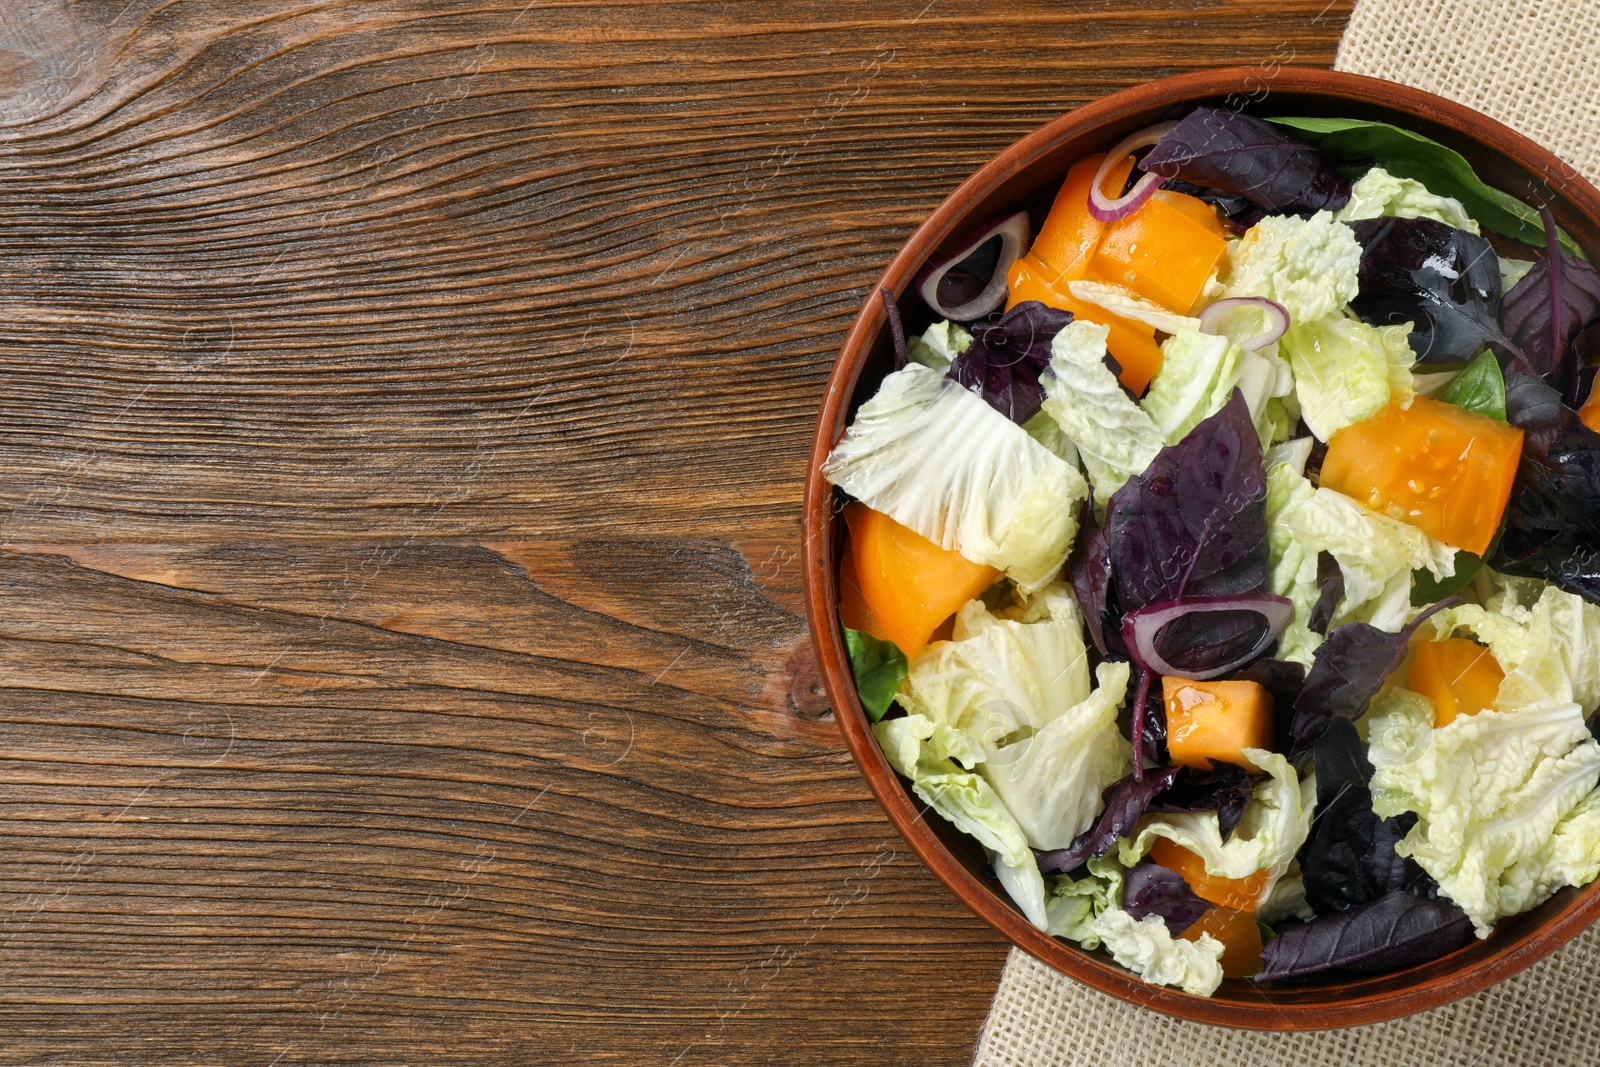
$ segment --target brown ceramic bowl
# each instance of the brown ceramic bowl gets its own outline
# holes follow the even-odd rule
[[[913,276],[932,256],[950,250],[970,226],[1016,204],[1045,205],[1073,160],[1113,144],[1127,133],[1162,119],[1177,105],[1207,103],[1265,115],[1321,115],[1378,119],[1417,131],[1461,151],[1487,182],[1535,204],[1548,201],[1561,223],[1585,247],[1600,253],[1600,193],[1547,150],[1475,111],[1424,92],[1369,78],[1320,70],[1237,68],[1182,75],[1118,92],[1053,121],[1007,149],[962,184],[908,240],[873,291],[842,348],[822,405],[807,479],[804,525],[806,595],[812,633],[830,698],[855,759],[894,824],[923,861],[956,895],[1015,945],[1080,981],[1125,1000],[1210,1024],[1271,1030],[1304,1030],[1366,1024],[1421,1011],[1483,989],[1538,960],[1575,936],[1600,914],[1600,883],[1561,891],[1537,910],[1502,921],[1490,937],[1432,962],[1384,974],[1336,976],[1305,984],[1259,987],[1246,980],[1227,980],[1210,999],[1147,984],[1105,956],[1047,936],[1026,921],[993,877],[977,844],[928,814],[880,753],[854,689],[837,614],[836,559],[839,543],[835,490],[821,478],[820,467],[858,405],[875,391],[892,362],[885,312],[877,293],[880,286],[898,295],[909,332],[930,318],[910,289]]]

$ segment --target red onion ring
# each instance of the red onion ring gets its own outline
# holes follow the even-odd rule
[[[1215,335],[1221,334],[1221,323],[1237,309],[1247,306],[1258,308],[1267,314],[1269,325],[1265,331],[1240,342],[1242,348],[1253,352],[1276,342],[1286,333],[1290,323],[1290,315],[1283,305],[1264,297],[1236,297],[1217,300],[1206,307],[1199,315],[1202,331]]]
[[[1031,229],[1027,211],[1018,212],[991,220],[982,226],[954,252],[926,266],[917,276],[913,284],[925,303],[937,314],[951,321],[966,322],[981,318],[1000,308],[1004,304],[1007,293],[1007,272],[1013,262],[1025,252],[1031,241]],[[993,275],[977,296],[963,304],[950,308],[943,307],[938,298],[938,288],[946,273],[959,265],[986,243],[998,235],[1002,243]]]
[[[1292,618],[1294,603],[1287,598],[1265,593],[1247,593],[1229,596],[1183,597],[1151,605],[1129,614],[1123,618],[1123,638],[1133,662],[1150,673],[1200,680],[1216,678],[1248,663],[1260,655],[1281,633]],[[1248,611],[1260,614],[1266,620],[1267,626],[1262,636],[1248,652],[1225,664],[1202,672],[1187,671],[1170,664],[1157,650],[1156,639],[1162,628],[1178,618],[1196,612]]]
[[[1114,166],[1137,149],[1154,145],[1176,126],[1177,122],[1167,122],[1148,127],[1126,137],[1107,153],[1095,175],[1090,188],[1088,212],[1092,218],[1103,223],[1115,222],[1131,214],[1141,206],[1166,179],[1156,174],[1148,174],[1139,179],[1132,190],[1117,199],[1109,199],[1103,191],[1103,183]]]

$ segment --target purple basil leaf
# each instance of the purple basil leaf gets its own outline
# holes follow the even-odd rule
[[[897,303],[891,292],[886,288],[881,288],[879,292],[884,307],[893,345],[894,355],[894,369],[898,371],[906,366],[908,358],[904,331]]]
[[[1049,307],[1039,301],[1025,301],[1010,309],[996,324],[972,326],[974,341],[952,363],[947,374],[961,385],[982,396],[986,402],[1016,423],[1025,423],[1040,411],[1044,396],[1039,377],[1049,362],[1051,342],[1064,326],[1072,321],[1072,313]]]
[[[1140,731],[1142,742],[1141,747],[1145,766],[1164,766],[1167,762],[1165,707],[1159,678],[1151,676],[1152,684],[1146,687],[1134,683],[1130,688],[1129,697],[1119,709],[1118,724],[1123,736],[1133,742],[1133,708],[1139,692],[1143,689],[1146,696]],[[1134,666],[1134,676],[1142,683],[1145,673],[1140,668]]]
[[[1148,915],[1156,915],[1164,920],[1172,937],[1180,935],[1212,907],[1209,903],[1195,895],[1181,875],[1152,861],[1146,860],[1129,869],[1124,878],[1122,907],[1137,921]]]
[[[1344,579],[1342,570],[1332,554],[1324,550],[1319,552],[1317,560],[1317,584],[1320,594],[1309,615],[1308,628],[1317,634],[1325,635],[1337,607],[1344,595]]]
[[[1264,589],[1268,576],[1264,471],[1260,444],[1242,394],[1236,389],[1230,401],[1176,444],[1162,449],[1147,469],[1120,488],[1108,502],[1106,524],[1116,602],[1124,613],[1183,596],[1233,595]]]
[[[1493,567],[1505,574],[1542,579],[1593,603],[1600,604],[1600,536],[1592,529],[1573,528],[1559,533],[1535,532],[1508,528],[1502,539],[1498,553],[1492,562]]]
[[[1349,200],[1351,187],[1326,154],[1255,116],[1221,109],[1199,108],[1180,121],[1139,164],[1142,169],[1167,179],[1178,179],[1244,198],[1270,213],[1305,213],[1342,208]]]
[[[1238,680],[1254,681],[1263,686],[1272,698],[1274,707],[1274,751],[1288,752],[1291,742],[1290,730],[1294,706],[1305,684],[1306,672],[1302,664],[1264,657],[1234,676]]]
[[[1359,272],[1359,293],[1350,306],[1366,323],[1383,326],[1412,323],[1409,342],[1420,363],[1471,360],[1486,344],[1511,345],[1500,331],[1501,286],[1497,258],[1488,240],[1432,219],[1385,217],[1350,223],[1362,250]]]
[[[1373,769],[1353,722],[1335,718],[1314,746],[1318,804],[1312,830],[1299,855],[1308,903],[1319,915],[1368,903],[1395,889],[1403,889],[1423,879],[1423,873],[1414,861],[1396,854],[1394,845],[1416,824],[1415,814],[1385,819],[1375,814],[1369,784]]]
[[[1545,579],[1568,591],[1600,604],[1600,435],[1585,425],[1574,410],[1562,403],[1558,391],[1538,378],[1513,371],[1508,377],[1506,399],[1508,421],[1524,431],[1522,452],[1506,516],[1506,529],[1489,563],[1504,573]]]
[[[1155,769],[1140,780],[1130,774],[1107,788],[1102,796],[1104,808],[1095,821],[1066,848],[1037,854],[1040,871],[1046,873],[1073,871],[1091,858],[1106,854],[1119,838],[1131,831],[1157,794],[1169,786],[1178,773],[1178,767]]]
[[[1530,368],[1552,386],[1563,391],[1567,404],[1580,407],[1587,394],[1578,395],[1579,382],[1576,361],[1566,359],[1575,337],[1587,327],[1600,321],[1600,275],[1589,263],[1560,251],[1556,259],[1541,260],[1506,294],[1500,317],[1504,332],[1517,345]],[[1558,329],[1554,306],[1558,298],[1562,310]],[[1561,340],[1559,350],[1556,344],[1558,332]]]
[[[1404,657],[1410,636],[1432,613],[1460,601],[1457,597],[1435,603],[1399,632],[1390,633],[1365,623],[1349,623],[1333,629],[1317,649],[1303,689],[1295,703],[1292,723],[1290,756],[1300,762],[1336,717],[1354,721],[1362,715],[1388,675],[1396,669]]]
[[[1093,518],[1092,495],[1085,507],[1080,525],[1081,531],[1068,564],[1068,573],[1080,609],[1095,647],[1103,655],[1113,653],[1126,656],[1126,650],[1121,639],[1120,613],[1112,601],[1112,580],[1109,532]]]
[[[1370,903],[1320,917],[1308,923],[1291,922],[1283,924],[1263,949],[1264,968],[1253,978],[1259,982],[1306,976],[1329,970],[1368,972],[1389,970],[1431,960],[1474,941],[1473,924],[1459,907],[1445,900],[1424,898],[1398,889]]]
[[[1219,829],[1224,842],[1228,839],[1241,820],[1254,790],[1255,780],[1243,767],[1214,761],[1212,770],[1206,771],[1185,767],[1169,787],[1152,803],[1149,810],[1167,813],[1184,813],[1216,811],[1219,817]]]

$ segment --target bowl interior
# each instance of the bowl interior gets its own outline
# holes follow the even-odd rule
[[[838,538],[837,500],[815,470],[854,412],[892,368],[893,349],[879,300],[873,297],[841,353],[823,410],[808,488],[808,592],[813,628],[833,702],[857,760],[891,817],[930,868],[965,901],[1015,943],[1047,962],[1107,992],[1184,1017],[1225,1025],[1275,1029],[1307,1029],[1372,1022],[1435,1006],[1490,985],[1561,945],[1600,913],[1600,883],[1561,891],[1536,910],[1501,922],[1491,937],[1421,966],[1371,976],[1345,975],[1263,988],[1242,980],[1227,980],[1211,999],[1144,984],[1099,953],[1046,937],[1026,922],[994,878],[977,843],[931,814],[884,762],[853,691],[836,617],[834,579]],[[1116,94],[1050,124],[996,158],[953,194],[916,233],[890,267],[881,285],[899,294],[897,304],[909,336],[935,320],[908,284],[919,267],[953,247],[976,223],[1019,205],[1029,208],[1036,231],[1069,164],[1087,154],[1105,149],[1131,131],[1170,117],[1194,103],[1241,109],[1257,115],[1315,115],[1380,120],[1414,130],[1460,151],[1485,181],[1534,205],[1548,203],[1564,227],[1592,254],[1600,256],[1600,193],[1539,147],[1476,113],[1418,91],[1351,75],[1307,70],[1281,70],[1266,89],[1259,70],[1248,68],[1183,76]]]

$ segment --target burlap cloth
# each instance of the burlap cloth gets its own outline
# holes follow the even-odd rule
[[[1550,1067],[1600,1064],[1600,930],[1598,925],[1544,961],[1482,993],[1421,1015],[1367,1027],[1299,1035],[1259,1034],[1179,1021],[1096,992],[1013,949],[979,1041],[975,1063],[984,1067],[1213,1067],[1266,1067],[1335,1064],[1345,1067]],[[1361,0],[1350,21],[1336,61],[1336,68],[1398,81],[1460,101],[1504,122],[1551,149],[1590,179],[1600,184],[1600,0]]]

